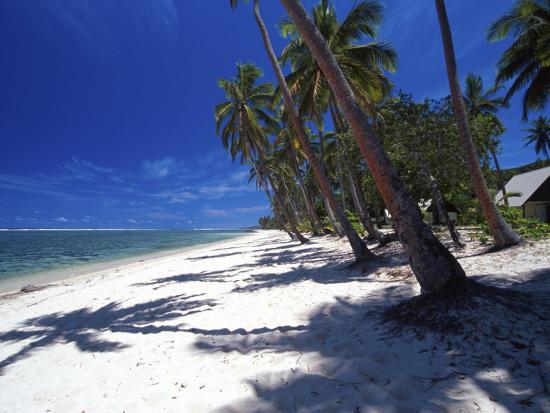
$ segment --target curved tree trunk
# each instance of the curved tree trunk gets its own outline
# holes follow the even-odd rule
[[[306,207],[311,224],[312,228],[312,235],[320,235],[322,228],[321,224],[309,197],[306,189],[303,184],[301,177],[298,177],[298,185],[303,196]]]
[[[433,196],[437,209],[438,213],[442,215],[444,223],[447,227],[452,240],[457,248],[462,248],[466,245],[461,241],[460,235],[453,222],[450,218],[447,209],[445,205],[445,201],[442,193],[433,175],[427,175],[427,179],[432,191]]]
[[[255,172],[261,188],[263,189],[267,196],[269,201],[273,206],[274,215],[279,222],[282,228],[289,236],[294,241],[295,237],[286,227],[286,223],[282,216],[280,208],[278,203],[274,201],[273,197],[268,187],[258,169],[255,162],[252,162],[253,168]]]
[[[365,158],[381,195],[393,218],[398,236],[410,258],[411,266],[423,292],[440,292],[456,281],[465,279],[465,274],[459,263],[439,241],[423,221],[417,206],[413,201],[404,184],[393,168],[378,137],[374,133],[365,115],[362,111],[342,71],[324,39],[298,0],[280,0],[302,36],[322,70],[353,133],[362,154]]]
[[[334,213],[329,204],[327,199],[323,194],[323,200],[327,214],[335,232],[341,237],[345,236],[342,229],[336,220]],[[324,135],[322,129],[318,127],[319,145],[319,160],[323,171],[328,180],[328,175],[326,166],[324,160],[325,159],[324,152]]]
[[[504,205],[509,208],[509,202],[505,185],[504,180],[503,173],[500,167],[500,166],[496,152],[493,148],[490,148],[489,150],[493,159],[497,173],[498,180],[500,189],[501,190],[503,195]]]
[[[311,223],[312,227],[312,235],[318,235],[322,232],[322,227],[321,223],[309,196],[306,188],[303,181],[297,159],[297,155],[295,150],[291,142],[290,147],[292,158],[293,167],[298,181],[298,185],[301,191]]]
[[[264,42],[267,53],[277,77],[282,93],[285,104],[285,109],[290,116],[291,124],[314,172],[323,193],[326,197],[352,247],[356,260],[365,260],[376,256],[370,251],[354,229],[337,202],[332,191],[328,180],[310,144],[301,120],[296,110],[287,84],[271,44],[267,30],[261,16],[259,6],[259,0],[254,0],[254,14]]]
[[[362,225],[371,237],[380,243],[382,243],[384,238],[383,234],[378,229],[371,219],[368,212],[368,207],[356,175],[355,171],[351,165],[348,165],[348,173],[352,195]]]
[[[277,186],[275,186],[273,181],[269,173],[266,173],[267,179],[274,192],[273,197],[275,209],[277,209],[282,212],[284,218],[289,225],[291,233],[303,244],[309,241],[304,236],[298,231],[296,223],[292,214],[284,203],[280,192]],[[261,171],[266,169],[263,165],[263,155],[259,153],[259,159]],[[260,170],[259,172],[255,164],[254,168],[258,177],[263,178]],[[267,185],[266,188],[267,191]]]
[[[521,241],[521,237],[508,225],[498,210],[487,189],[486,182],[482,173],[470,131],[458,76],[451,31],[445,6],[444,0],[435,0],[440,27],[451,94],[452,104],[457,123],[460,138],[464,151],[466,164],[470,174],[474,189],[484,216],[488,224],[496,246],[502,248],[517,244]]]
[[[297,224],[293,217],[292,212],[288,211],[288,208],[283,201],[283,197],[281,195],[279,190],[270,177],[269,176],[270,183],[273,189],[275,196],[274,200],[278,204],[284,215],[287,222],[288,222],[291,231],[295,236],[298,241],[303,244],[308,242],[309,240],[302,235],[297,228]]]
[[[300,209],[296,204],[292,196],[292,194],[283,176],[279,179],[281,183],[285,193],[287,202],[290,207],[290,209],[294,216],[297,223],[301,222]]]
[[[344,165],[348,172],[347,174],[349,181],[351,196],[356,210],[362,225],[369,235],[380,243],[384,242],[384,237],[375,224],[373,224],[368,213],[368,207],[363,193],[354,167],[347,157],[345,143],[343,144],[344,152]],[[344,122],[338,109],[333,92],[330,97],[329,106],[332,119],[336,129],[340,132],[344,132]]]

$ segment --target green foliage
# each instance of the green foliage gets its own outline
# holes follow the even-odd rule
[[[543,223],[534,218],[524,218],[521,210],[517,208],[501,208],[500,211],[507,223],[519,234],[524,238],[528,240],[539,240],[545,238],[550,238],[550,224]],[[483,244],[483,240],[487,241],[490,236],[490,232],[486,223],[481,224],[481,232],[478,236],[478,238]]]
[[[355,231],[361,236],[365,236],[365,230],[362,225],[357,214],[354,212],[347,210],[346,209],[346,214]]]
[[[539,116],[536,120],[531,123],[532,127],[524,131],[530,134],[523,139],[526,141],[526,146],[531,144],[535,144],[535,151],[538,156],[541,153],[543,153],[548,161],[550,158],[550,119],[544,116]]]
[[[491,25],[488,35],[490,41],[498,41],[506,38],[510,35],[514,38],[512,43],[502,55],[498,63],[497,83],[501,84],[512,81],[506,96],[506,101],[510,100],[513,95],[521,89],[525,90],[523,97],[523,117],[526,121],[529,112],[543,109],[548,102],[550,95],[548,80],[550,76],[550,56],[549,52],[550,34],[550,2],[537,0],[516,0],[509,11]]]
[[[375,38],[383,19],[383,6],[379,0],[360,1],[355,3],[343,20],[339,20],[334,6],[330,0],[322,0],[313,7],[311,14],[313,21],[329,46],[355,95],[360,101],[372,104],[381,101],[391,90],[391,82],[384,76],[384,71],[395,72],[397,65],[397,53],[388,42],[368,41]],[[283,51],[281,57],[282,64],[290,63],[292,72],[287,76],[287,82],[293,94],[297,95],[300,112],[311,119],[320,120],[327,109],[328,101],[332,100],[330,88],[322,71],[301,36],[295,24],[289,20],[283,20],[280,25],[281,34],[290,41]]]
[[[313,231],[313,228],[310,221],[309,220],[304,218],[298,225],[297,227],[300,232],[304,233]]]
[[[273,217],[269,216],[263,216],[259,218],[259,224],[261,229],[281,229],[281,227],[277,220]]]

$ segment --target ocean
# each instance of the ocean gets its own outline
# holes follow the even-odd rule
[[[46,272],[81,270],[98,264],[165,251],[191,247],[238,237],[247,234],[247,231],[233,230],[8,230],[0,232],[0,285],[19,279]]]

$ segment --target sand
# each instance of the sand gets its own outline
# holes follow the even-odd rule
[[[278,231],[260,231],[242,238],[194,250],[120,266],[56,283],[40,291],[0,296],[0,412],[365,412],[482,412],[549,411],[550,347],[548,319],[544,315],[510,318],[499,311],[480,315],[488,327],[469,333],[469,337],[427,333],[420,336],[408,331],[393,331],[379,316],[385,308],[418,294],[419,289],[406,264],[396,242],[377,253],[393,258],[374,270],[348,266],[352,258],[345,241],[332,237],[314,238],[309,244],[299,245]],[[486,284],[528,292],[542,299],[550,297],[550,242],[544,241],[491,254],[477,255],[483,248],[471,242],[459,259],[469,275]]]

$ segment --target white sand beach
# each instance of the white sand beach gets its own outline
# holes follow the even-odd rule
[[[425,334],[391,330],[380,318],[383,309],[420,293],[408,267],[396,257],[400,245],[394,243],[377,253],[394,257],[372,271],[347,266],[353,259],[346,241],[333,237],[313,238],[309,244],[299,245],[279,231],[259,231],[248,236],[194,250],[133,263],[58,282],[38,291],[1,296],[0,302],[0,412],[313,412],[485,412],[550,411],[549,391],[550,365],[549,314],[545,313],[507,316],[505,310],[479,314],[487,329],[477,329],[461,335]],[[474,255],[480,250],[470,243],[459,259],[468,274],[484,284],[515,289],[543,300],[550,296],[550,241],[543,241],[490,254]]]

